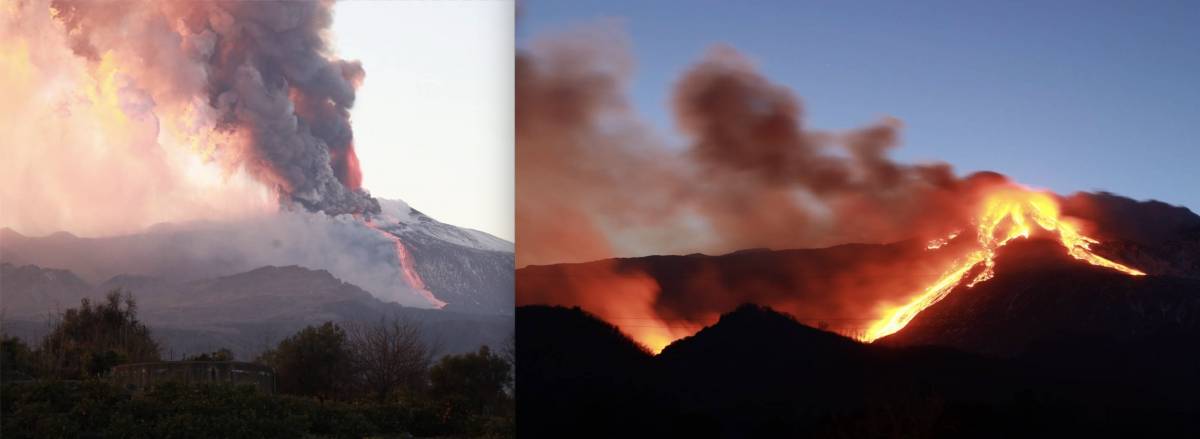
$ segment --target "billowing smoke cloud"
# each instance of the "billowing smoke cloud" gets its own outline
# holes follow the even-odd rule
[[[643,147],[652,144],[651,133],[634,118],[622,93],[632,66],[619,36],[598,28],[559,40],[539,41],[535,54],[519,53],[516,63],[516,221],[518,265],[599,258],[611,255],[614,250],[604,227],[615,225],[650,224],[673,209],[671,199],[683,188],[674,186],[683,180],[674,175],[669,152]]]
[[[849,242],[885,242],[943,233],[951,224],[961,225],[964,200],[984,178],[959,179],[945,163],[907,165],[893,161],[887,154],[898,145],[900,122],[890,118],[851,132],[817,131],[804,126],[802,103],[789,90],[762,77],[749,61],[727,46],[714,49],[684,73],[675,86],[671,103],[679,131],[686,142],[683,149],[666,147],[630,109],[625,93],[632,65],[619,34],[604,26],[541,40],[517,55],[517,180],[518,266],[656,253],[724,252],[753,247],[781,248],[823,246]]]
[[[5,96],[15,98],[11,131],[23,137],[5,139],[4,151],[17,157],[5,170],[5,183],[65,186],[115,179],[117,183],[98,183],[117,192],[99,194],[108,205],[125,205],[125,219],[171,221],[212,217],[204,209],[263,212],[263,193],[276,195],[281,203],[330,214],[379,212],[379,205],[362,187],[348,113],[365,72],[359,63],[335,58],[327,44],[333,2],[112,2],[27,0],[6,3],[2,20],[4,77]],[[60,211],[82,210],[95,204],[102,214],[112,210],[86,200],[70,200],[74,195],[101,191],[65,187],[37,198],[5,188],[4,204],[21,204],[36,198]],[[36,233],[38,218],[69,224],[71,218],[34,211],[3,221]],[[64,229],[101,233],[132,231],[104,222],[92,228],[62,223]],[[230,194],[228,202],[205,194],[216,188]],[[67,178],[69,168],[104,167]],[[195,210],[195,216],[172,212]]]
[[[245,217],[277,210],[274,193],[241,167],[223,165],[235,162],[238,154],[233,148],[212,149],[212,145],[228,144],[235,140],[231,134],[212,131],[202,102],[198,105],[183,97],[175,97],[140,69],[121,67],[120,61],[133,55],[110,52],[97,62],[75,55],[62,24],[50,14],[47,1],[5,2],[0,9],[0,97],[0,156],[0,224],[30,234],[44,234],[64,230],[91,236],[132,232],[160,222]],[[183,61],[168,57],[177,51],[167,50],[160,56],[146,56],[149,62],[187,66]],[[199,72],[180,67],[177,78],[200,77]]]

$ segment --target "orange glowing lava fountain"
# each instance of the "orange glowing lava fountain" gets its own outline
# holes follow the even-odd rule
[[[967,283],[968,288],[993,277],[994,260],[997,250],[1016,238],[1027,238],[1038,229],[1057,234],[1058,241],[1072,257],[1094,265],[1110,268],[1134,276],[1142,276],[1143,272],[1091,253],[1090,246],[1098,241],[1081,234],[1079,224],[1061,215],[1057,201],[1048,194],[1017,187],[1005,187],[989,193],[985,198],[973,222],[978,242],[976,248],[957,260],[934,282],[908,303],[887,311],[885,317],[871,325],[861,337],[863,341],[870,342],[901,330],[919,313],[941,300],[960,284],[971,270],[983,263],[982,270]],[[931,242],[927,249],[937,250],[956,235]]]

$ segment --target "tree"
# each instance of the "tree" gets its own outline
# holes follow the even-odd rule
[[[377,400],[382,401],[401,392],[413,394],[425,388],[428,371],[434,355],[434,349],[425,341],[419,326],[408,320],[396,317],[389,320],[382,320],[372,325],[358,324],[350,326],[349,336],[354,362],[355,377],[360,389]]]
[[[513,332],[507,337],[503,347],[502,353],[503,359],[510,365],[509,381],[509,385],[507,389],[509,391],[509,395],[515,395],[515,377],[517,353],[516,347],[515,332]]]
[[[278,388],[281,392],[316,397],[322,400],[335,397],[344,392],[352,376],[352,357],[345,330],[331,322],[326,322],[320,326],[308,326],[280,342],[276,348],[261,355],[258,361],[275,368]]]
[[[13,380],[30,379],[34,373],[33,354],[27,345],[19,338],[0,334],[0,381],[7,382]]]
[[[49,376],[64,379],[76,379],[101,376],[115,365],[130,362],[158,361],[160,357],[159,343],[152,339],[149,329],[137,319],[136,303],[132,296],[118,288],[109,292],[101,303],[94,305],[87,299],[82,299],[79,309],[69,309],[61,315],[51,331],[43,340],[38,354],[39,359]]]
[[[512,383],[511,366],[502,356],[495,354],[486,346],[482,346],[477,352],[443,357],[441,361],[431,369],[432,393],[436,396],[477,414],[491,414],[497,411],[508,399],[505,389]]]
[[[203,353],[197,355],[184,357],[184,361],[233,361],[234,358],[231,350],[227,348],[221,348],[215,351]]]

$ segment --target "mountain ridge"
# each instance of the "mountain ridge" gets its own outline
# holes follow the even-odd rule
[[[488,314],[512,314],[513,244],[479,231],[463,229],[433,220],[399,200],[385,200],[386,210],[374,220],[379,230],[369,228],[364,221],[347,216],[335,217],[305,212],[282,211],[270,216],[224,223],[210,222],[156,225],[139,234],[93,238],[57,233],[41,237],[28,237],[8,228],[0,229],[0,262],[68,269],[91,283],[102,283],[120,274],[158,277],[177,282],[211,278],[248,271],[266,265],[293,265],[326,270],[384,300],[412,307],[433,307],[429,300],[407,281],[397,260],[395,243],[386,236],[398,236],[412,256],[413,269],[425,282],[427,288],[454,311]]]

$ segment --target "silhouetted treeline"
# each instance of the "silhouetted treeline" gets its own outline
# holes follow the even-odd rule
[[[476,352],[437,358],[437,346],[426,342],[421,326],[399,317],[370,324],[338,324],[330,322],[301,329],[256,359],[276,370],[278,395],[257,394],[252,387],[237,387],[227,384],[156,383],[143,392],[134,393],[106,381],[112,367],[124,363],[160,360],[160,349],[147,328],[137,320],[136,303],[130,295],[114,290],[98,305],[84,299],[79,308],[68,310],[53,320],[51,333],[34,349],[18,338],[1,336],[0,351],[3,384],[0,411],[0,438],[101,437],[350,437],[410,435],[448,437],[513,437],[512,359],[495,354],[485,345]],[[232,361],[234,354],[225,348],[187,357],[184,361]]]
[[[389,402],[431,401],[439,405],[448,416],[485,417],[499,417],[486,422],[511,422],[513,407],[511,392],[512,378],[510,361],[485,346],[472,353],[444,356],[434,363],[436,348],[426,343],[417,325],[401,319],[392,319],[366,325],[354,324],[348,330],[332,322],[307,327],[280,342],[276,348],[265,353],[257,360],[272,367],[277,372],[277,385],[281,393],[312,397],[322,400]]]
[[[730,438],[753,437],[913,438],[1072,437],[1200,437],[1200,353],[1195,350],[1200,338],[1185,334],[1150,334],[1135,341],[1115,342],[1064,336],[1014,358],[987,357],[943,347],[899,347],[866,344],[803,325],[789,316],[749,304],[723,316],[718,323],[667,347],[654,357],[610,325],[581,310],[538,306],[520,307],[517,312],[519,411],[518,438],[560,437],[567,431],[573,437],[651,437]]]

